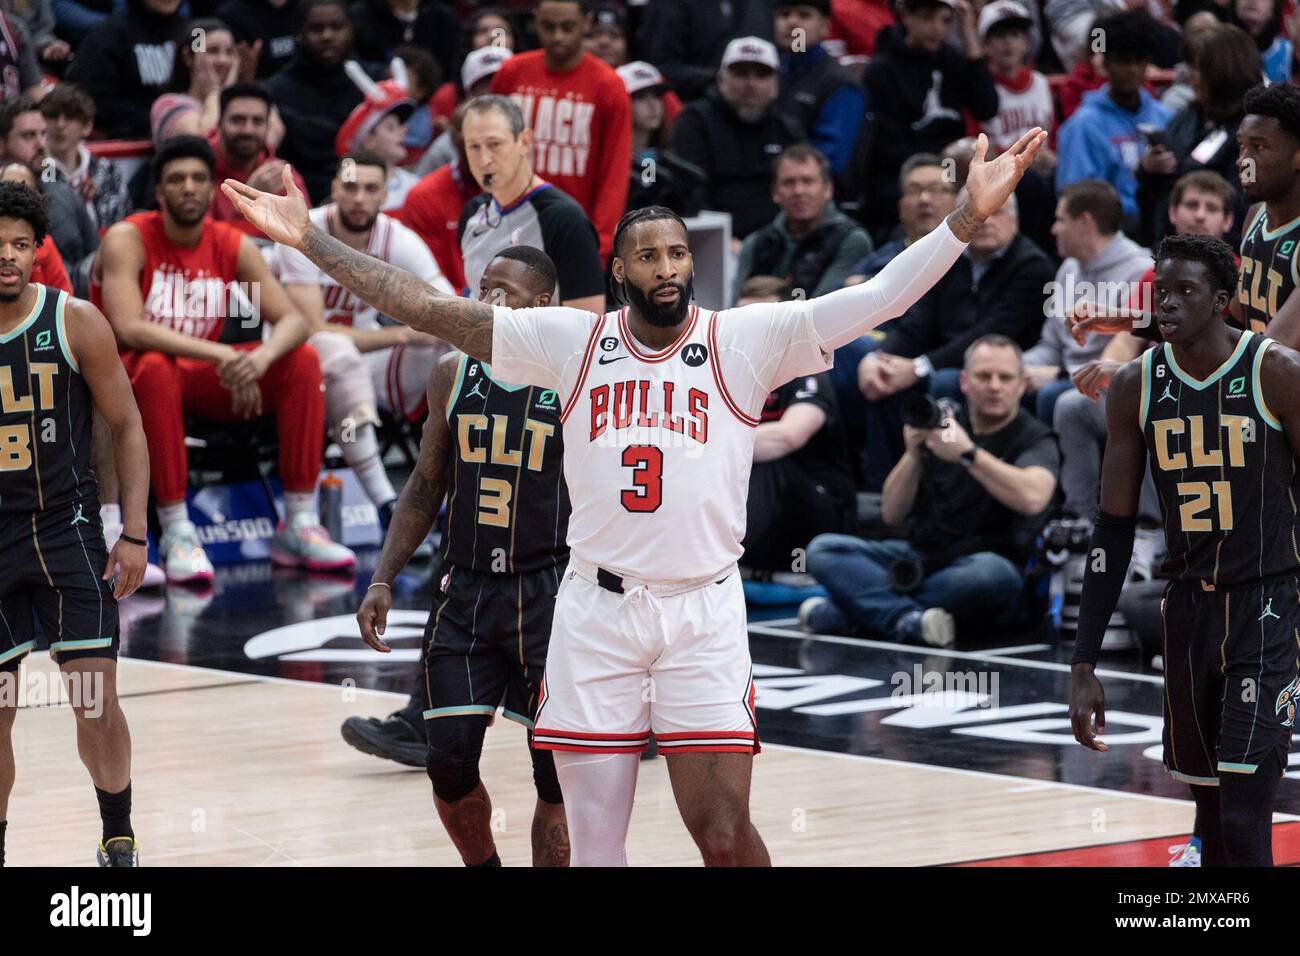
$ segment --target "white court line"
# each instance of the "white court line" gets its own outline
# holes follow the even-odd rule
[[[790,631],[764,624],[749,623],[749,630],[764,635],[794,640],[841,644],[858,647],[870,647],[930,657],[937,656],[961,659],[970,659],[1002,664],[1009,666],[1069,673],[1070,665],[1056,662],[1025,660],[987,652],[964,652],[879,641],[863,638],[853,638]],[[1098,668],[1095,673],[1098,678],[1103,677],[1163,685],[1163,676],[1139,674]]]
[[[763,748],[906,767],[1039,787],[1053,787],[1116,795],[1132,799],[1179,804],[1191,803],[1190,797],[1186,800],[1085,785],[1043,780],[1015,775],[948,767],[867,755],[851,754],[821,749],[764,742]],[[244,673],[195,665],[130,658],[121,658],[134,663],[152,665],[158,667],[203,671],[292,686],[306,686],[334,691],[343,689],[338,685],[306,680]],[[407,693],[373,690],[354,686],[351,691],[382,697],[408,698]],[[1275,818],[1286,821],[1300,820],[1300,816],[1275,812]]]
[[[1004,656],[1033,653],[1050,649],[1051,645],[1043,643],[1030,644],[1008,647],[1000,647],[996,649],[998,654]]]

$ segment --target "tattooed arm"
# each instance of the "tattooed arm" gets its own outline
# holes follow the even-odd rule
[[[445,495],[452,456],[452,438],[445,411],[460,354],[453,352],[440,359],[431,374],[427,392],[429,412],[424,429],[416,468],[407,481],[398,500],[369,589],[357,615],[363,639],[373,648],[386,653],[390,648],[379,639],[386,628],[387,615],[392,603],[391,584],[430,531]]]
[[[485,362],[491,362],[493,316],[492,305],[442,293],[407,272],[346,246],[310,223],[306,201],[294,181],[292,168],[286,165],[283,171],[284,195],[276,196],[227,178],[221,188],[245,217],[274,241],[298,250],[353,294],[382,313],[414,329],[445,339],[461,350]]]

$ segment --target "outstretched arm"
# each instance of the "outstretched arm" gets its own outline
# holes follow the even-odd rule
[[[992,162],[984,162],[988,138],[980,136],[963,191],[956,208],[941,225],[898,255],[873,279],[812,300],[812,320],[819,336],[828,349],[836,349],[891,319],[903,314],[948,271],[982,223],[1005,204],[1048,134],[1035,127]]]
[[[272,240],[297,249],[349,291],[382,313],[409,327],[442,338],[472,356],[486,362],[491,362],[493,314],[491,305],[442,293],[404,270],[352,249],[311,224],[305,199],[294,182],[291,167],[286,165],[283,174],[285,196],[274,196],[227,178],[221,187],[242,214]]]

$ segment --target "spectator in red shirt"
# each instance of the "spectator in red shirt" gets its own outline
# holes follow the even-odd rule
[[[224,89],[220,98],[220,111],[217,126],[208,138],[216,157],[215,181],[220,182],[228,178],[247,183],[255,188],[283,195],[283,160],[277,159],[267,143],[268,131],[273,106],[269,93],[258,84],[237,84]],[[228,222],[255,239],[265,239],[264,235],[241,215],[223,191],[217,189],[214,194],[210,215],[217,221]],[[296,169],[293,174],[298,188],[306,193],[306,185]]]
[[[895,21],[892,4],[886,0],[831,0],[831,38],[843,41],[848,54],[866,56],[874,55],[877,34],[883,27],[893,25]]]
[[[408,192],[404,205],[391,214],[419,235],[428,246],[443,274],[461,294],[468,294],[459,239],[459,221],[465,204],[481,191],[470,172],[464,152],[462,129],[465,107],[463,102],[454,112],[450,131],[459,157],[423,178]]]
[[[520,106],[534,139],[534,171],[578,201],[598,231],[602,258],[610,256],[614,230],[625,209],[631,153],[631,106],[624,84],[612,68],[583,50],[582,41],[591,24],[590,0],[540,0],[534,18],[543,49],[515,55],[502,66],[493,79],[492,92],[512,96]]]

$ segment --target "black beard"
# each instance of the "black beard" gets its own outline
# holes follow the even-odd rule
[[[630,306],[634,309],[652,326],[663,328],[669,328],[683,323],[686,319],[693,295],[693,277],[684,284],[676,283],[666,283],[655,287],[655,292],[669,284],[679,290],[679,296],[673,304],[661,304],[656,302],[637,287],[625,279],[622,285],[624,293]]]
[[[5,293],[0,293],[0,303],[7,304],[14,302],[20,299],[22,294],[22,289],[16,293],[11,294]]]
[[[359,221],[350,221],[340,211],[339,220],[343,227],[350,232],[359,234],[369,232],[374,226],[377,219],[377,215],[371,216],[362,215]]]

